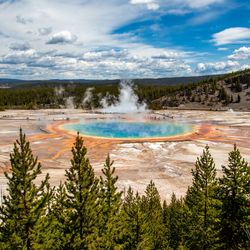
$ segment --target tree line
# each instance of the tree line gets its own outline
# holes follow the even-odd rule
[[[118,82],[107,84],[92,84],[86,83],[84,84],[75,82],[74,84],[52,82],[48,83],[46,81],[37,83],[18,86],[8,89],[0,89],[0,110],[13,108],[18,109],[60,108],[66,106],[68,97],[71,97],[73,101],[75,108],[101,108],[101,100],[108,94],[110,103],[114,103],[117,99],[119,94],[119,86]],[[225,89],[225,86],[229,87],[233,93],[238,93],[242,91],[243,85],[249,88],[250,84],[250,79],[249,70],[247,70],[215,77],[215,76],[205,79],[199,82],[186,84],[167,85],[142,84],[135,82],[136,84],[134,90],[138,97],[140,102],[145,102],[150,109],[159,109],[165,106],[175,107],[182,103],[189,102],[201,102],[208,101],[212,104],[218,102],[220,102],[226,105],[232,102],[241,102],[238,97],[236,101]],[[87,103],[83,103],[85,93],[88,88],[92,88],[92,98]],[[56,90],[57,87],[62,87],[64,90],[59,96]],[[166,102],[157,101],[157,100],[163,97],[167,97]],[[222,85],[221,81],[225,81]]]
[[[108,95],[110,104],[118,100],[119,92],[119,84],[101,85],[96,84],[92,85],[75,84],[71,85],[65,84],[67,85],[49,86],[32,86],[24,88],[20,88],[0,89],[0,109],[27,109],[50,108],[57,108],[66,107],[67,98],[71,97],[73,101],[75,108],[101,108],[101,100]],[[170,86],[154,85],[136,85],[134,88],[135,93],[137,94],[140,102],[146,102],[150,108],[154,108],[152,101],[163,96],[174,96],[177,92],[189,91],[196,88],[199,84],[195,83],[194,84]],[[92,98],[87,103],[83,103],[85,92],[91,87]],[[65,89],[59,96],[55,90],[58,87]]]
[[[241,155],[239,149],[235,146],[229,154],[227,166],[222,166],[223,175],[217,178],[215,164],[207,145],[204,149],[202,155],[198,157],[192,172],[193,179],[184,198],[177,198],[173,193],[170,204],[162,200],[153,181],[149,183],[143,195],[136,192],[130,187],[126,192],[120,192],[116,186],[118,178],[115,173],[112,160],[107,156],[102,172],[102,177],[97,177],[89,160],[86,156],[87,150],[84,145],[84,141],[78,134],[71,151],[72,155],[69,168],[65,173],[66,180],[57,187],[51,187],[49,183],[49,175],[46,175],[39,185],[34,181],[41,172],[41,165],[33,154],[25,135],[20,129],[20,137],[14,144],[13,150],[10,155],[11,173],[4,173],[8,180],[7,189],[7,194],[2,197],[2,203],[0,207],[0,249],[44,249],[129,249],[155,250],[162,249],[250,249],[250,166]]]

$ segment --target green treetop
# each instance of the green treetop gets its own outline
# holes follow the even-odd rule
[[[120,219],[119,215],[121,203],[121,196],[122,192],[117,191],[116,183],[119,177],[114,175],[115,169],[113,166],[113,160],[112,162],[109,155],[108,155],[105,162],[104,167],[102,170],[103,176],[100,177],[100,196],[101,210],[99,219],[98,232],[98,236],[95,240],[95,247],[102,249],[113,249],[116,244],[117,232],[118,229],[116,225],[118,219],[119,221]]]
[[[215,164],[213,159],[209,151],[209,147],[207,145],[204,150],[202,155],[196,160],[195,168],[192,172],[193,179],[192,186],[188,190],[186,199],[186,203],[190,213],[189,217],[190,221],[188,237],[190,241],[189,247],[202,247],[202,249],[212,249],[215,244],[217,238],[216,235],[216,231],[214,227],[214,220],[216,216],[216,210],[214,206],[216,205],[215,193],[216,187],[216,173]]]
[[[33,154],[31,150],[29,142],[26,141],[26,137],[20,128],[20,137],[14,144],[14,148],[10,156],[11,167],[12,173],[10,174],[5,173],[5,175],[8,180],[8,187],[7,189],[8,195],[3,197],[3,203],[0,209],[0,235],[1,239],[0,246],[1,249],[25,249],[27,250],[34,249],[35,239],[36,232],[35,232],[37,224],[41,216],[45,215],[45,211],[48,200],[51,195],[48,182],[49,176],[47,175],[40,185],[36,186],[34,182],[41,171],[41,165]]]
[[[89,160],[86,156],[87,151],[83,144],[83,140],[78,133],[76,140],[72,149],[72,153],[73,157],[71,161],[71,167],[66,172],[66,179],[65,183],[66,193],[66,197],[64,205],[66,209],[67,216],[65,222],[65,226],[67,226],[70,237],[67,243],[67,249],[88,249],[88,245],[91,237],[96,229],[98,219],[97,212],[99,203],[98,200],[98,181],[95,176],[92,166],[90,164]]]
[[[140,249],[163,249],[164,229],[163,221],[162,216],[162,210],[159,192],[158,191],[155,185],[152,180],[151,180],[149,184],[146,188],[145,194],[142,198],[142,211],[143,215],[142,230],[142,240],[140,244]]]
[[[250,165],[242,157],[235,144],[233,151],[229,153],[228,166],[222,166],[223,173],[223,177],[219,179],[219,184],[218,197],[222,204],[221,208],[220,221],[220,226],[221,230],[220,232],[221,240],[225,249],[249,249],[250,245],[250,196]]]

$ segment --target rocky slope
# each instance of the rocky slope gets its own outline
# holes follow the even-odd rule
[[[246,70],[239,72],[233,73],[226,75],[221,79],[214,79],[214,78],[191,87],[185,86],[183,90],[179,90],[176,92],[170,95],[163,96],[153,101],[156,106],[166,109],[174,108],[185,109],[195,109],[218,110],[224,110],[229,109],[245,111],[250,111],[250,70]]]

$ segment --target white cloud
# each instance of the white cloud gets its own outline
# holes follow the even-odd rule
[[[0,52],[3,51],[3,47],[16,40],[35,41],[37,48],[44,48],[48,38],[45,35],[46,31],[43,27],[47,28],[50,27],[56,32],[64,30],[69,31],[78,37],[77,42],[83,44],[85,48],[103,46],[116,47],[120,42],[116,36],[112,35],[112,33],[115,29],[127,24],[141,15],[141,12],[132,6],[129,2],[125,2],[121,0],[113,1],[103,1],[99,0],[85,1],[74,0],[70,1],[62,0],[56,0],[52,1],[48,0],[39,1],[30,0],[26,1],[16,1],[11,4],[0,5],[0,30],[10,37],[12,41],[6,39],[5,41],[1,40],[1,45]],[[20,15],[20,13],[23,13],[23,17],[34,20],[25,24],[24,26],[16,22],[16,16]]]
[[[42,28],[39,28],[38,31],[40,35],[48,35],[52,32],[52,28],[50,27],[46,27]]]
[[[122,59],[127,57],[128,53],[127,50],[118,50],[110,49],[112,50],[95,51],[91,51],[84,53],[83,58],[84,60],[89,61],[100,61],[107,58],[117,59],[122,60]]]
[[[53,34],[51,38],[47,41],[47,44],[64,44],[68,43],[69,44],[73,43],[77,40],[77,36],[68,31],[60,31],[60,32]]]
[[[229,28],[217,33],[213,34],[213,38],[212,41],[218,46],[228,44],[238,44],[245,43],[249,42],[250,36],[250,30],[249,28],[239,27],[232,27],[234,28]]]
[[[23,51],[21,50],[13,51],[5,55],[1,58],[0,63],[7,64],[26,64],[33,61],[34,59],[38,58],[38,55],[36,51],[37,50],[31,49]]]
[[[182,16],[183,15],[190,13],[190,10],[182,8],[174,7],[172,8],[167,10],[167,13],[170,14]]]
[[[229,49],[225,47],[220,47],[216,49],[219,51],[227,51]]]
[[[147,9],[152,10],[156,10],[160,8],[161,7],[167,11],[167,13],[169,13],[179,15],[185,14],[189,12],[191,10],[196,10],[203,9],[216,4],[221,4],[225,2],[227,0],[167,0],[169,1],[161,0],[130,0],[130,3],[134,5],[143,5],[147,7]]]
[[[160,8],[160,6],[158,4],[154,3],[149,3],[148,5],[147,3],[147,8],[150,10],[156,10]]]
[[[144,5],[148,8],[146,9],[152,10],[156,10],[160,8],[159,4],[154,0],[130,0],[130,3],[134,5]]]
[[[0,61],[1,75],[18,76],[22,78],[62,78],[66,77],[79,78],[96,78],[161,77],[192,74],[191,64],[197,64],[197,57],[181,49],[160,48],[148,45],[142,42],[132,33],[124,34],[113,34],[117,29],[145,17],[145,12],[159,9],[163,13],[184,14],[194,11],[201,13],[208,7],[213,4],[221,3],[223,1],[205,0],[202,4],[197,1],[181,0],[125,0],[93,0],[89,1],[85,0],[46,0],[40,1],[28,0],[26,1],[13,1],[0,5],[0,28],[1,32]],[[29,41],[32,46],[25,46],[25,41]]]
[[[0,56],[0,67],[4,68],[5,74],[15,74],[24,78],[35,78],[39,77],[46,78],[62,78],[70,76],[74,78],[98,78],[159,77],[183,74],[190,74],[192,68],[186,61],[186,52],[179,50],[171,50],[167,48],[157,48],[142,43],[132,34],[121,35],[112,33],[114,30],[127,24],[141,17],[144,13],[143,8],[137,8],[128,1],[116,0],[105,1],[100,0],[84,1],[74,0],[70,1],[62,0],[48,0],[38,1],[31,0],[27,1],[16,1],[11,4],[0,5],[0,28],[7,36],[1,37]],[[21,43],[20,41],[29,41],[33,49],[29,48],[20,50],[9,50],[10,44]],[[28,18],[33,21],[22,25],[16,22],[16,16],[23,12],[23,17]],[[155,9],[159,1],[147,1],[147,8]],[[56,31],[48,37],[52,30]]]
[[[199,25],[210,21],[217,18],[217,17],[222,14],[218,11],[212,11],[212,10],[208,12],[203,12],[196,16],[192,18],[188,21],[189,24],[194,25]]]
[[[15,50],[24,51],[31,49],[31,47],[29,43],[27,42],[20,42],[22,43],[18,42],[13,42],[15,43],[11,43],[9,47],[11,50]]]
[[[185,2],[192,8],[201,8],[206,7],[213,4],[216,4],[224,2],[224,0],[185,0],[187,1],[183,1]]]
[[[235,61],[230,61],[230,60],[226,62],[216,62],[202,63],[198,63],[196,68],[196,72],[199,73],[222,73],[237,70],[240,68],[240,64],[239,63]]]
[[[244,46],[238,49],[234,50],[233,54],[228,56],[229,59],[234,60],[244,60],[250,58],[250,47],[246,47]]]
[[[245,64],[241,66],[241,70],[250,69],[250,64]]]
[[[27,18],[20,15],[17,15],[16,18],[16,22],[18,23],[25,24],[23,25],[30,23],[34,22],[33,21],[33,19],[31,18]]]
[[[166,59],[168,60],[180,58],[184,56],[184,55],[177,51],[165,51],[161,53],[156,53],[156,55],[151,56],[155,59]]]
[[[36,50],[31,49],[26,51],[13,51],[3,56],[0,62],[0,67],[4,65],[12,65],[6,72],[12,72],[15,67],[19,73],[20,66],[25,67],[24,73],[25,75],[30,67],[30,72],[34,73],[34,68],[39,68],[38,72],[42,73],[46,71],[46,78],[65,77],[69,77],[68,72],[71,72],[71,77],[76,78],[93,78],[97,79],[108,78],[122,78],[159,77],[163,77],[167,75],[177,76],[181,71],[183,75],[190,75],[192,72],[191,66],[184,61],[185,54],[178,53],[173,51],[165,51],[161,49],[157,49],[146,46],[138,50],[134,49],[129,50],[125,49],[121,50],[114,50],[92,51],[86,52],[81,55],[72,56],[58,53],[58,51],[44,52],[39,52]],[[142,49],[145,53],[140,53]],[[36,73],[33,78],[37,77]]]

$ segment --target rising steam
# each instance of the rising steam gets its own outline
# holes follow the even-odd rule
[[[75,108],[74,101],[74,97],[70,96],[68,97],[64,97],[65,91],[65,89],[61,86],[57,87],[55,87],[54,91],[56,96],[59,98],[63,98],[65,104],[65,108],[68,109],[73,109]]]
[[[70,96],[66,98],[65,99],[65,103],[66,109],[75,109],[74,101],[74,97]]]
[[[133,82],[130,80],[121,80],[119,88],[119,94],[118,99],[108,94],[104,97],[99,96],[100,103],[102,107],[103,107],[101,111],[107,113],[143,113],[148,110],[145,102],[139,103],[138,96],[134,93]],[[61,86],[55,89],[55,94],[58,98],[62,98],[64,101],[66,109],[74,109],[75,107],[74,102],[74,98],[71,96],[65,97],[65,89]],[[84,94],[82,101],[82,107],[87,108],[92,108],[93,92],[94,88],[87,88]]]
[[[103,108],[102,111],[108,113],[132,113],[145,112],[147,108],[146,104],[143,102],[144,103],[139,103],[138,101],[138,97],[135,93],[133,89],[133,82],[129,80],[122,80],[120,83],[120,90],[119,88],[120,93],[118,99],[118,101],[113,104],[109,105],[108,101],[109,97],[109,96],[104,97],[101,101],[101,104]]]
[[[84,94],[84,96],[82,102],[82,106],[85,107],[91,106],[91,102],[93,97],[93,93],[92,92],[94,88],[87,88]]]
[[[61,86],[57,87],[55,87],[54,91],[56,96],[61,97],[62,97],[65,91],[65,89]]]

